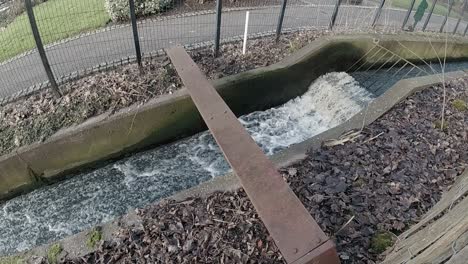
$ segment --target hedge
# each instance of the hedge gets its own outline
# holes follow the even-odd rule
[[[166,10],[170,8],[173,0],[135,0],[135,12],[137,17],[147,16],[157,14]],[[113,21],[122,21],[129,20],[130,16],[129,11],[129,0],[106,0],[105,3],[106,9],[110,16]]]

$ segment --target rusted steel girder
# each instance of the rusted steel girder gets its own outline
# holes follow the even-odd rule
[[[273,164],[254,141],[209,81],[182,47],[176,47],[166,51],[171,60],[197,108],[228,162],[239,178],[243,187],[256,210],[285,259],[289,263],[340,263],[334,245],[320,228],[316,222],[284,180]]]

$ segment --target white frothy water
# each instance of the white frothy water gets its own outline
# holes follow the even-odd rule
[[[1,205],[0,222],[0,254],[11,253],[26,249],[55,240],[109,220],[116,216],[124,214],[131,208],[141,207],[182,190],[195,186],[214,177],[227,173],[230,169],[221,152],[209,132],[204,132],[183,140],[132,156],[91,172],[78,175],[55,185],[44,187],[28,194],[12,199]],[[357,84],[352,77],[345,73],[330,73],[316,80],[305,94],[292,100],[281,106],[264,111],[254,112],[239,119],[265,152],[270,155],[293,144],[301,142],[341,123],[360,111],[372,98],[371,94]]]
[[[347,120],[360,111],[372,99],[372,95],[364,89],[349,75],[343,72],[341,73],[330,73],[321,77],[315,81],[304,95],[291,100],[282,106],[264,111],[254,112],[240,118],[240,120],[250,133],[255,140],[264,150],[266,154],[270,155],[293,144],[298,143],[310,138]]]

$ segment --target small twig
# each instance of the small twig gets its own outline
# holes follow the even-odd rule
[[[353,215],[338,231],[337,230],[333,236],[334,237],[335,237],[343,230],[352,222],[355,217],[355,215]]]
[[[185,205],[189,205],[194,202],[194,199],[189,199],[191,200],[185,200],[180,202],[176,202],[169,204],[172,206]]]
[[[455,203],[455,202],[459,200],[459,198],[454,199],[451,203],[451,204],[448,209],[448,211],[451,211],[452,208]],[[456,194],[454,195],[457,196],[458,196],[462,190],[463,190],[465,185],[461,186],[459,186]]]
[[[128,138],[133,129],[134,124],[138,111],[135,111],[135,113],[132,119],[131,125],[129,129],[127,134],[127,138]],[[137,108],[137,109],[140,108],[141,105],[140,104]]]
[[[433,72],[434,74],[435,72],[431,65],[427,63],[427,61],[425,60],[413,51],[404,45],[399,41],[396,42],[405,49],[407,50],[414,55],[430,68]],[[430,73],[426,72],[424,73],[428,74]]]
[[[431,46],[431,47],[433,51],[436,55],[440,65],[440,66],[442,70],[442,63],[439,55],[438,52],[437,52],[432,44],[432,42],[427,35],[426,38]],[[431,70],[432,69],[434,73],[436,73],[434,69],[431,66]]]
[[[399,237],[392,232],[390,231],[386,231],[396,238],[396,241],[393,246],[392,249],[388,255],[393,254],[395,251],[397,247],[397,244],[402,240]]]
[[[385,133],[383,132],[379,133],[379,134],[375,136],[370,138],[363,142],[363,144],[365,144],[379,137]]]
[[[129,92],[121,90],[116,90],[115,93],[122,94],[124,94],[132,96],[147,97],[143,95],[138,93],[139,92],[134,93],[136,92]]]
[[[369,104],[368,102],[365,108],[364,116],[363,118],[361,127],[360,132],[362,132],[365,126],[367,118],[367,116],[369,108]]]
[[[443,101],[441,117],[441,129],[442,131],[444,127],[445,117],[446,99],[446,93],[445,74],[446,61],[447,53],[448,39],[448,35],[446,32],[445,50],[443,63],[442,72],[442,77],[443,95]]]
[[[324,142],[324,146],[331,147],[339,145],[343,145],[347,142],[354,142],[354,140],[360,136],[361,132],[362,131],[357,131],[355,132],[351,131],[347,133],[339,137],[341,138],[337,139],[328,140]]]
[[[229,225],[230,224],[234,224],[226,221],[225,221],[217,219],[214,218],[213,221],[221,223],[228,224]]]
[[[224,211],[228,211],[233,212],[237,214],[244,214],[246,213],[240,210],[236,210],[228,208],[220,208]]]

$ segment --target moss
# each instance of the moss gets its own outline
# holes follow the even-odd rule
[[[468,109],[466,104],[465,101],[464,101],[460,99],[454,99],[456,100],[452,101],[452,107],[459,111],[466,111]]]
[[[302,46],[299,40],[295,39],[296,40],[289,40],[289,49],[291,53],[298,51],[298,50],[303,47]]]
[[[448,128],[448,123],[446,119],[443,124],[443,126],[441,120],[436,120],[434,123],[434,127],[437,129],[439,129],[443,131],[447,130]]]
[[[388,232],[379,232],[372,237],[370,248],[371,246],[372,251],[378,254],[379,254],[383,253],[386,249],[393,245],[394,242],[392,234]]]
[[[102,238],[102,232],[100,228],[95,228],[87,235],[87,239],[86,244],[90,249],[94,249],[96,245]]]
[[[48,263],[53,264],[57,264],[58,262],[58,256],[62,251],[63,249],[61,245],[57,243],[57,244],[52,245],[48,250],[47,255]]]
[[[0,264],[21,264],[25,263],[23,259],[21,257],[17,256],[14,256],[10,257],[0,257]]]
[[[357,187],[361,187],[365,185],[367,183],[362,179],[361,178],[357,179],[357,180],[353,182],[353,186]]]

